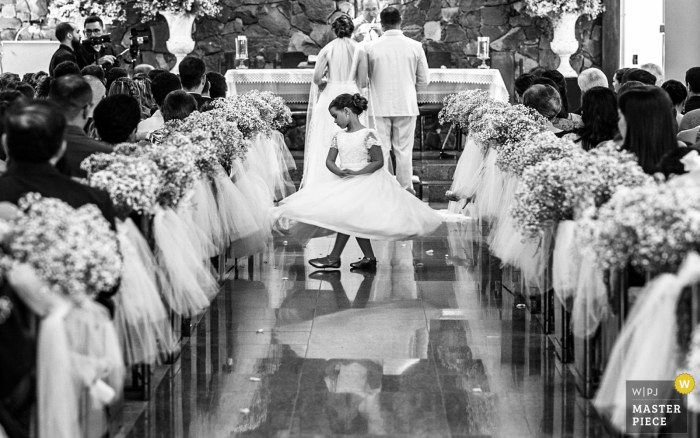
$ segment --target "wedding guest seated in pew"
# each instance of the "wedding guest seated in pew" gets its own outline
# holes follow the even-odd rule
[[[656,82],[652,85],[661,86],[664,82],[664,74],[662,69],[659,65],[652,63],[647,63],[640,66],[640,70],[641,69],[648,72],[656,77]]]
[[[225,76],[217,72],[210,71],[206,73],[206,77],[210,84],[209,91],[209,97],[212,99],[225,98],[227,94],[227,85]]]
[[[618,93],[620,88],[623,84],[622,80],[623,80],[624,73],[628,70],[630,69],[627,68],[621,68],[617,70],[616,70],[613,76],[613,88],[616,93]]]
[[[598,86],[590,89],[583,95],[583,102],[581,110],[582,114],[582,126],[565,135],[576,143],[580,143],[581,147],[585,150],[593,149],[601,143],[606,141],[613,140],[618,134],[618,115],[617,100],[614,92],[608,88]]]
[[[166,97],[162,109],[163,118],[165,122],[172,120],[183,120],[193,112],[197,110],[197,103],[194,97],[190,94],[181,90],[170,92]]]
[[[62,76],[70,74],[80,74],[80,69],[77,64],[71,61],[64,61],[56,66],[54,73],[54,80]]]
[[[93,99],[88,121],[84,128],[84,130],[88,136],[93,139],[97,139],[98,137],[94,124],[93,112],[96,107],[106,95],[106,89],[103,82],[99,80],[99,78],[89,75],[84,75],[83,77],[90,86],[92,90]]]
[[[13,82],[8,85],[7,91],[16,91],[22,93],[27,100],[30,100],[34,98],[35,90],[33,86],[26,82],[21,81],[17,82]]]
[[[577,82],[581,91],[581,98],[583,102],[583,97],[587,91],[595,87],[601,87],[608,88],[608,79],[602,71],[596,68],[588,68],[580,73]],[[580,108],[571,112],[580,116],[581,116],[582,108]]]
[[[641,82],[646,85],[655,86],[657,79],[655,75],[639,68],[629,68],[623,75],[622,83],[633,81],[637,81]]]
[[[620,86],[618,91],[617,93],[618,101],[620,96],[629,90],[635,88],[642,88],[646,86],[646,85],[641,82],[637,81],[628,81]]]
[[[17,105],[6,115],[3,125],[2,145],[9,158],[8,169],[0,178],[0,202],[17,203],[21,197],[31,192],[39,193],[44,197],[59,198],[75,209],[87,204],[95,204],[113,228],[115,228],[115,216],[112,201],[106,192],[87,186],[59,173],[55,166],[66,150],[66,143],[64,137],[68,124],[63,114],[64,110],[51,101],[34,101]]]
[[[101,66],[93,65],[88,65],[81,70],[81,74],[84,76],[92,76],[98,78],[104,85],[105,81],[105,74],[104,70]]]
[[[62,173],[79,178],[87,178],[87,173],[79,167],[84,159],[96,153],[112,153],[112,147],[105,143],[94,140],[87,135],[84,130],[94,108],[92,89],[90,85],[81,75],[66,75],[55,80],[50,91],[49,99],[54,102],[62,108],[67,121],[67,126],[65,135],[66,149],[64,154],[57,167]]]
[[[676,117],[676,121],[679,126],[683,117],[682,113],[685,102],[688,96],[687,88],[680,81],[672,80],[668,80],[661,85],[661,88],[668,93],[674,107]]]
[[[197,101],[198,107],[202,106],[211,99],[202,95],[204,89],[207,83],[206,68],[203,60],[192,56],[187,56],[182,61],[178,67],[179,69],[179,74],[183,89],[194,96]]]
[[[533,83],[536,78],[533,74],[522,74],[515,80],[514,85],[515,103],[522,104],[523,100],[523,96],[525,92]]]
[[[95,126],[101,140],[112,145],[135,140],[136,136],[136,130],[141,119],[141,109],[139,103],[134,97],[123,94],[116,94],[118,95],[108,96],[98,104],[94,111],[94,116]]]
[[[663,156],[678,147],[673,109],[673,105],[668,94],[659,87],[651,86],[631,88],[620,95],[618,100],[619,116],[618,127],[623,140],[622,148],[635,154],[641,167],[649,174],[654,174],[657,170]]]
[[[578,115],[570,113],[564,107],[564,102],[560,87],[554,80],[543,76],[544,77],[537,78],[533,81],[533,85],[546,85],[552,87],[558,93],[561,107],[560,111],[555,118],[551,119],[552,125],[562,131],[570,131],[581,126],[581,117]]]
[[[152,80],[151,88],[155,102],[158,108],[162,108],[166,97],[171,92],[183,89],[180,80],[175,74],[168,72],[162,72]],[[139,134],[152,132],[163,127],[164,123],[162,109],[157,109],[150,118],[144,120],[139,123],[137,130]]]
[[[556,88],[550,85],[536,84],[527,89],[523,97],[523,104],[535,110],[548,120],[548,124],[547,129],[555,133],[559,133],[563,131],[552,123],[557,117],[561,110],[561,98]]]

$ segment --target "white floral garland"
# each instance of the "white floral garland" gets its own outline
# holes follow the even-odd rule
[[[532,16],[541,17],[552,17],[557,16],[563,13],[577,13],[581,15],[586,15],[594,18],[604,11],[603,0],[525,0],[526,12]]]

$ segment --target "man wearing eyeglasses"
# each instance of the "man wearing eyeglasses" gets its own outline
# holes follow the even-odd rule
[[[108,70],[113,67],[119,65],[119,61],[116,53],[112,45],[105,42],[98,44],[93,44],[89,38],[102,37],[104,30],[104,26],[100,17],[93,15],[84,20],[84,30],[85,40],[83,40],[81,48],[77,55],[78,59],[78,63],[81,69],[88,65],[99,65]]]

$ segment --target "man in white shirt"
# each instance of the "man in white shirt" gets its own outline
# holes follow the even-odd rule
[[[154,99],[159,108],[161,108],[164,102],[165,98],[170,92],[182,89],[181,82],[177,75],[169,72],[159,73],[153,80],[151,88]],[[160,109],[158,109],[151,117],[140,122],[137,129],[137,134],[146,134],[164,127],[164,120]],[[139,138],[144,138],[144,135],[139,135]]]
[[[429,85],[429,72],[427,60],[421,44],[403,35],[401,29],[401,14],[395,7],[388,7],[381,12],[381,21],[384,32],[382,37],[365,45],[364,52],[359,57],[357,80],[361,87],[369,87],[369,117],[376,122],[376,128],[381,138],[385,162],[389,171],[391,168],[389,152],[393,149],[396,157],[396,176],[399,183],[411,193],[415,193],[412,184],[412,154],[417,117],[419,114],[416,90]]]
[[[379,21],[379,16],[380,6],[378,0],[364,0],[361,14],[352,21],[355,27],[352,38],[359,42],[366,42],[378,39],[383,33],[381,25]]]

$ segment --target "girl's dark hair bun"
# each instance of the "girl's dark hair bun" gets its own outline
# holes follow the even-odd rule
[[[368,100],[364,97],[357,93],[353,95],[346,93],[338,96],[334,99],[329,106],[329,110],[332,108],[348,108],[354,113],[359,115],[368,108]]]
[[[338,38],[347,38],[351,37],[354,30],[354,24],[351,18],[347,14],[342,14],[335,19],[332,24],[332,29]]]
[[[362,111],[366,111],[368,107],[368,100],[358,93],[357,93],[352,96],[352,100],[353,106],[354,106]]]

